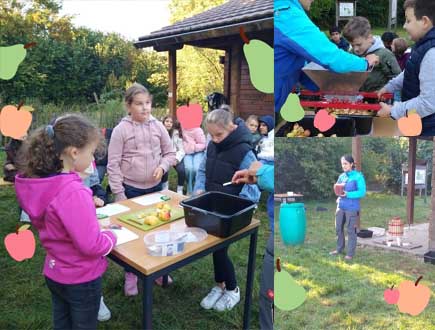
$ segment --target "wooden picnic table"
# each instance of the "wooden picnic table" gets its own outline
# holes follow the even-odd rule
[[[255,265],[257,238],[260,221],[256,219],[252,219],[251,224],[247,226],[228,238],[220,238],[209,234],[206,239],[200,242],[192,243],[187,243],[183,252],[175,256],[157,257],[148,255],[145,246],[143,239],[144,235],[154,231],[169,230],[171,225],[177,223],[184,223],[184,218],[166,224],[146,232],[117,219],[119,215],[126,214],[146,208],[147,207],[136,203],[130,200],[126,200],[118,203],[130,208],[130,210],[110,217],[110,222],[119,224],[136,233],[140,238],[115,247],[108,257],[118,264],[126,269],[126,271],[135,273],[143,283],[143,329],[152,329],[152,312],[153,298],[152,291],[154,284],[154,280],[161,276],[165,276],[171,272],[227,246],[234,242],[246,237],[250,236],[250,244],[248,252],[248,259],[243,322],[243,329],[249,329],[251,303],[252,301],[252,293]],[[172,198],[168,202],[172,208],[180,207],[179,202],[187,197],[165,189],[161,193]],[[213,269],[210,269],[210,277],[213,277]],[[167,277],[162,281],[166,283]],[[190,302],[196,304],[196,301]]]

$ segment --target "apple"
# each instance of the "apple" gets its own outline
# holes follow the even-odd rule
[[[336,118],[328,113],[326,109],[320,109],[316,114],[314,120],[314,125],[319,131],[324,132],[328,130],[333,127],[336,121]]]
[[[36,245],[34,236],[31,230],[27,230],[31,225],[22,225],[16,232],[8,234],[5,238],[4,242],[6,249],[10,255],[13,259],[20,262],[26,259],[32,258],[34,254]]]
[[[5,136],[9,136],[15,139],[19,139],[26,135],[32,121],[32,114],[26,110],[20,109],[23,104],[21,103],[17,107],[10,105],[3,107],[0,113],[1,133]]]
[[[176,110],[176,114],[177,118],[181,125],[182,129],[190,129],[200,127],[202,121],[203,115],[203,111],[201,105],[197,104],[192,104],[190,105],[185,105],[180,107]]]
[[[401,117],[398,121],[398,127],[401,132],[404,136],[417,136],[421,134],[422,128],[422,124],[421,117],[417,114],[415,110],[410,110],[405,117]]]
[[[158,209],[162,209],[163,208],[165,203],[163,202],[159,202],[159,204],[158,202],[156,206],[157,208]]]
[[[169,221],[171,219],[171,215],[170,211],[165,210],[161,210],[159,213],[159,219],[163,221]]]
[[[159,220],[156,216],[150,215],[146,217],[145,218],[144,223],[148,225],[151,225],[152,226],[157,224]]]
[[[163,206],[163,210],[171,211],[171,206],[169,204],[165,203]]]
[[[429,302],[431,293],[430,289],[426,286],[418,283],[423,278],[420,276],[415,283],[411,281],[404,281],[400,284],[398,289],[400,292],[399,299],[397,303],[400,312],[409,314],[415,316],[421,313],[426,307]]]
[[[384,300],[389,304],[396,304],[399,299],[400,293],[400,291],[396,289],[393,290],[394,284],[390,289],[386,289],[384,292]]]

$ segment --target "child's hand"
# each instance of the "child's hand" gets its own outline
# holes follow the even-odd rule
[[[122,200],[127,200],[127,196],[126,198],[125,193],[119,193],[115,195],[115,202],[124,201]]]
[[[377,113],[377,116],[382,117],[390,117],[391,113],[392,106],[389,105],[383,102],[380,102],[381,110],[380,109]]]
[[[377,92],[378,99],[381,99],[381,96],[386,93],[388,92],[386,88],[385,87],[383,88]]]
[[[370,54],[365,57],[369,65],[369,68],[375,65],[379,64],[379,56],[378,56],[374,54]]]
[[[164,172],[162,168],[161,167],[157,167],[154,171],[153,173],[153,177],[157,180],[155,181],[160,181],[164,173],[162,172]]]
[[[194,192],[194,195],[200,195],[204,193],[206,191],[202,190],[198,190]]]
[[[97,196],[93,196],[93,200],[96,207],[100,207],[104,206],[104,201],[98,197]]]
[[[346,197],[347,195],[348,194],[344,191],[342,195],[339,197]]]

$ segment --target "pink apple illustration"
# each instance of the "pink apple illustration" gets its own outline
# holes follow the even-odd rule
[[[31,225],[22,225],[16,232],[8,234],[5,238],[4,242],[6,249],[11,257],[15,260],[20,262],[26,259],[32,258],[34,254],[36,245],[34,236],[32,231],[28,230]]]
[[[399,290],[395,289],[393,289],[394,285],[389,289],[386,289],[384,292],[384,300],[389,304],[396,304],[399,299],[400,294]]]
[[[176,114],[177,118],[180,123],[182,128],[185,129],[190,129],[198,127],[200,127],[202,121],[203,113],[201,105],[197,104],[188,104],[183,106],[182,106],[177,109]]]
[[[328,114],[328,112],[324,109],[320,109],[315,116],[314,121],[314,127],[316,127],[319,131],[324,132],[328,130],[333,127],[336,121],[335,117]]]

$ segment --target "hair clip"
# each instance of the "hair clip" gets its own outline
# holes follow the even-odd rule
[[[45,127],[45,131],[50,138],[54,138],[54,129],[52,125],[48,125]]]

